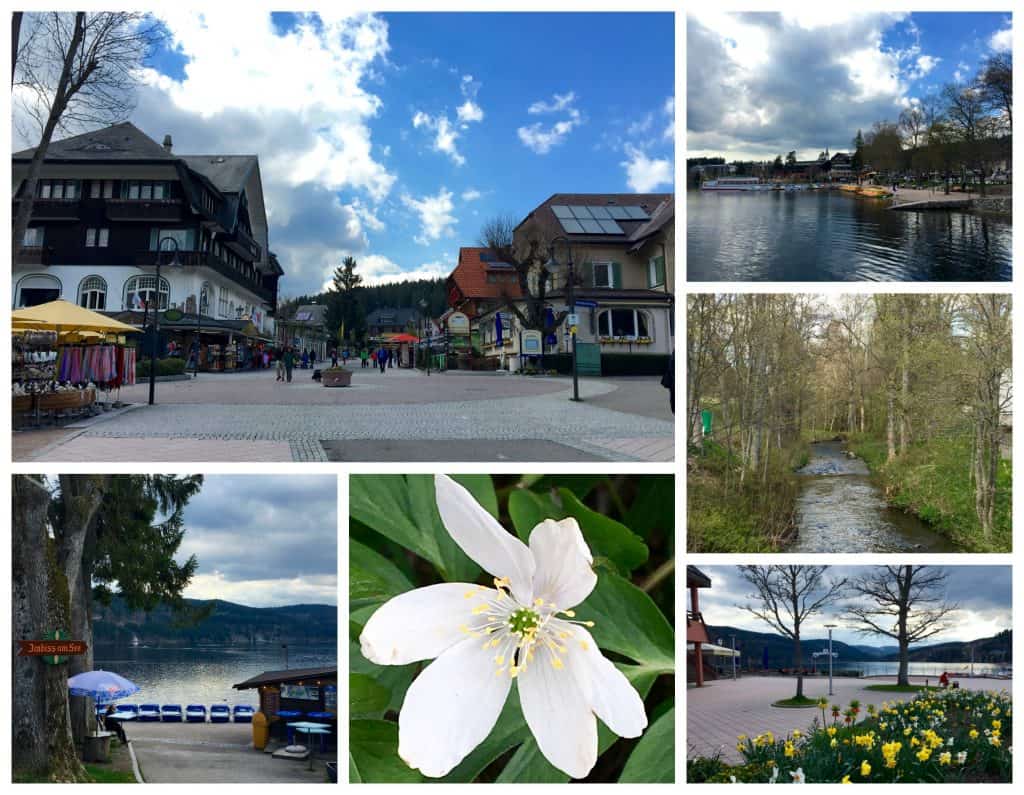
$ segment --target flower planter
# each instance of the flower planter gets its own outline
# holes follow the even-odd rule
[[[334,370],[328,369],[322,371],[321,376],[322,385],[326,387],[346,387],[351,386],[352,372],[344,369]]]

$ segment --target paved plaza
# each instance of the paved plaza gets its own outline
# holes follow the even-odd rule
[[[570,401],[571,379],[494,374],[424,373],[416,370],[355,370],[351,388],[326,388],[311,380],[311,370],[295,370],[292,383],[277,382],[273,370],[199,375],[198,379],[158,382],[155,406],[147,406],[148,383],[121,390],[120,400],[131,406],[66,426],[63,430],[18,431],[14,441],[15,460],[77,462],[432,460],[443,461],[671,461],[674,453],[673,422],[666,391],[655,377],[580,379],[580,403]]]
[[[128,722],[124,726],[146,783],[209,783],[224,784],[247,783],[322,783],[326,781],[324,759],[336,759],[334,751],[315,755],[311,771],[309,761],[276,759],[268,753],[257,751],[252,746],[252,728],[250,724],[172,723],[144,723]]]
[[[736,750],[737,736],[743,734],[752,737],[766,731],[783,736],[795,729],[806,730],[816,717],[820,723],[821,712],[815,708],[799,709],[771,707],[773,702],[794,696],[796,680],[790,677],[772,677],[750,676],[738,680],[722,679],[707,682],[703,688],[687,687],[686,735],[687,758],[720,754],[727,763],[738,763],[742,759]],[[865,689],[870,685],[895,683],[895,677],[847,678],[833,678],[834,695],[828,696],[828,680],[825,676],[804,679],[804,694],[810,698],[824,697],[846,708],[851,700],[858,699],[864,707],[869,704],[879,705],[884,701],[910,701],[914,694],[877,692]],[[957,680],[961,687],[973,690],[1012,691],[1012,682],[1004,679],[965,678]],[[925,677],[911,677],[911,684],[925,684]],[[937,677],[932,676],[929,683],[937,685]]]

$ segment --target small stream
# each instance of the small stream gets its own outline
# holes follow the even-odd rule
[[[841,441],[812,443],[809,463],[797,472],[803,480],[796,507],[796,522],[798,537],[786,552],[952,552],[958,550],[947,538],[935,532],[916,516],[888,507],[881,491],[870,479],[868,467],[862,459],[850,455]]]

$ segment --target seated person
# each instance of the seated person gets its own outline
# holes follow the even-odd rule
[[[947,688],[950,683],[950,679],[948,673],[944,671],[941,675],[939,679],[939,683],[942,688]]]
[[[114,732],[117,736],[122,745],[127,745],[129,741],[119,720],[111,717],[116,711],[116,707],[112,704],[108,706],[102,720],[102,723],[106,730]]]

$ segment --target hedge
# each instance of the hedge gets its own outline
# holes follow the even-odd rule
[[[157,360],[157,365],[156,374],[160,376],[179,375],[184,373],[186,368],[186,360],[179,357],[170,357]],[[150,359],[142,359],[137,361],[136,368],[136,377],[140,379],[149,377],[150,369]]]
[[[670,356],[666,354],[636,354],[602,353],[601,360],[601,376],[643,375],[648,376],[663,376],[669,365]],[[550,353],[543,356],[543,369],[554,370],[563,375],[571,374],[571,353]],[[535,358],[531,364],[535,366],[539,363]]]

